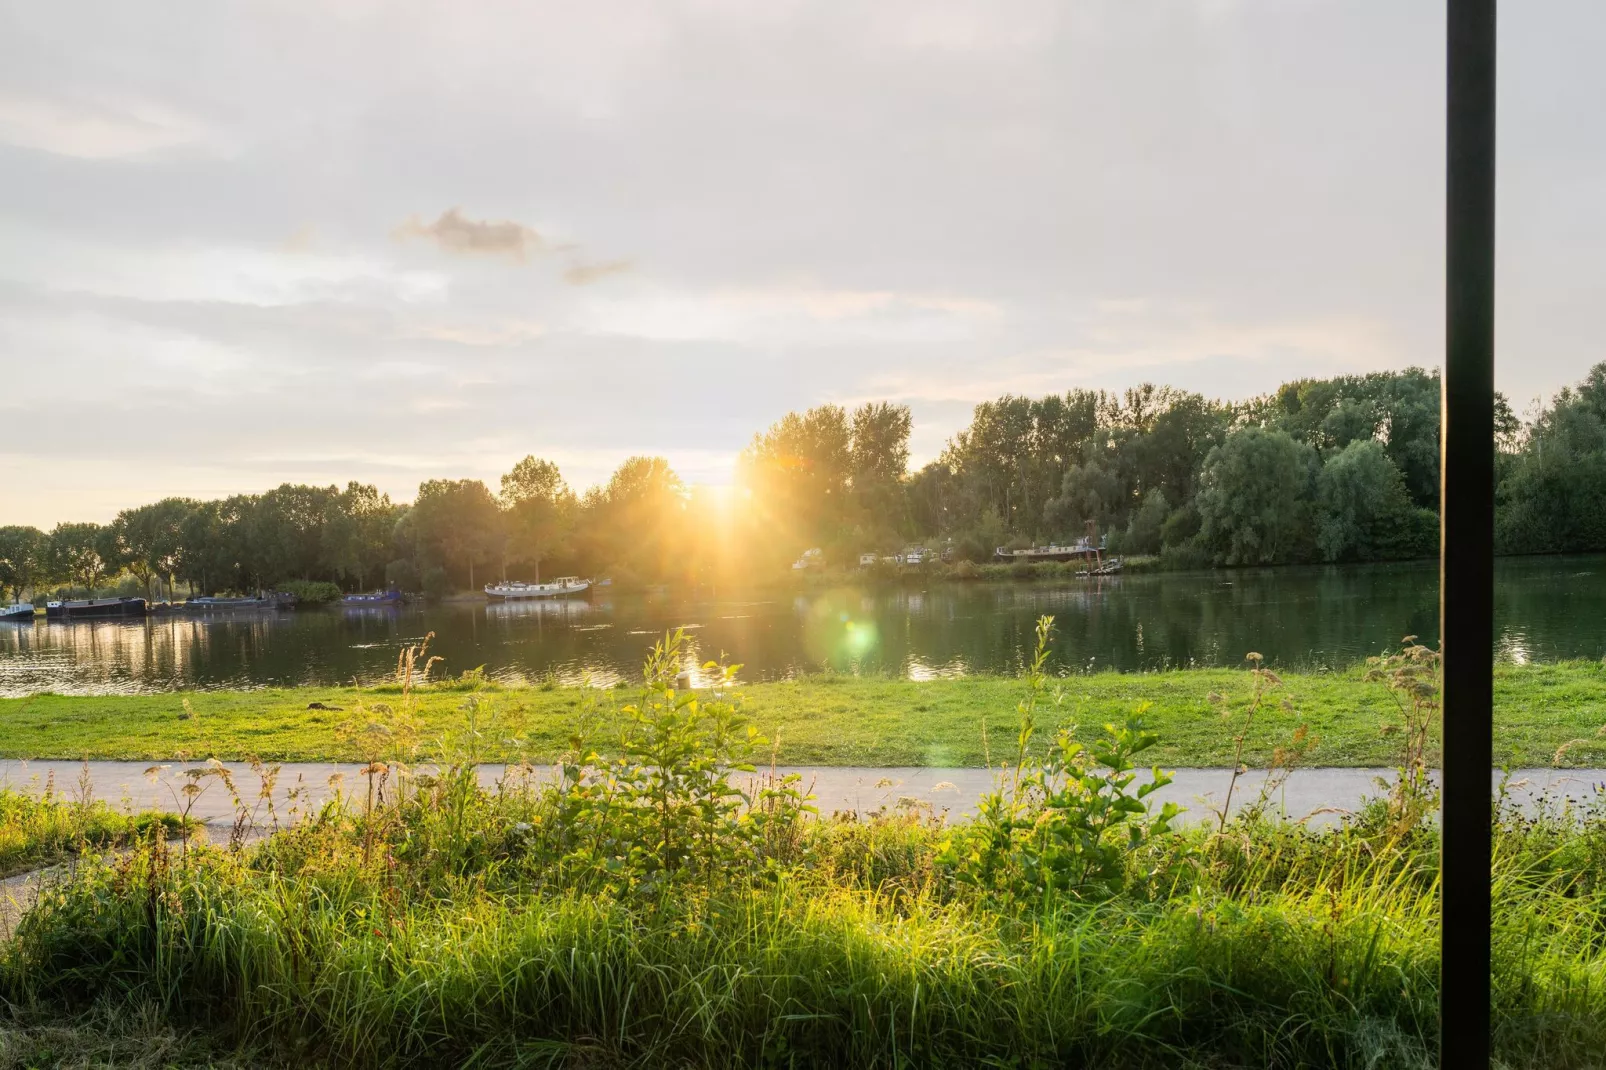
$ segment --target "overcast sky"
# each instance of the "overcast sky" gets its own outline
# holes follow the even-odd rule
[[[528,452],[556,460],[577,489],[602,478],[629,453],[663,453],[689,481],[722,482],[751,435],[794,407],[887,398],[913,406],[916,460],[930,459],[982,398],[1157,381],[1238,399],[1290,378],[1439,363],[1442,343],[1443,0],[1165,0],[542,3],[0,1],[0,523],[95,519],[167,495],[215,496],[292,482],[370,481],[403,500],[431,476],[495,477]],[[1578,378],[1602,353],[1606,267],[1606,5],[1526,0],[1502,10],[1499,382],[1519,406]]]

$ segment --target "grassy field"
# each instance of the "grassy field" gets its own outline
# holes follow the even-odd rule
[[[0,700],[0,756],[14,758],[170,759],[175,757],[286,760],[357,760],[359,748],[342,737],[342,725],[363,723],[377,706],[397,704],[397,690],[331,687],[102,697],[39,696]],[[1020,685],[1015,679],[993,677],[929,681],[833,676],[741,686],[748,717],[777,744],[782,764],[983,766],[983,724],[994,755],[1008,747]],[[1061,679],[1065,703],[1046,717],[1094,733],[1142,703],[1151,704],[1145,720],[1164,740],[1154,755],[1163,765],[1230,765],[1234,748],[1214,693],[1241,709],[1252,685],[1247,671],[1188,670],[1145,674],[1105,673]],[[1514,765],[1548,766],[1560,747],[1579,739],[1562,757],[1562,765],[1606,765],[1606,666],[1593,662],[1498,667],[1495,683],[1497,757]],[[1260,763],[1302,723],[1320,739],[1309,761],[1328,766],[1387,765],[1397,760],[1398,744],[1386,727],[1400,720],[1393,695],[1358,670],[1329,674],[1286,674],[1257,719],[1248,740],[1247,761]],[[491,688],[477,692],[498,718],[497,731],[485,736],[486,758],[555,759],[594,705],[593,726],[604,730],[612,709],[635,696],[629,689],[584,695],[578,688]],[[456,685],[414,692],[423,748],[462,725],[465,691]]]

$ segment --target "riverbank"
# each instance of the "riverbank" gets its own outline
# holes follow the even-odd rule
[[[0,700],[0,758],[167,760],[177,757],[352,762],[364,757],[349,733],[401,705],[398,688],[306,687],[302,688],[96,696],[41,695]],[[919,682],[883,677],[813,676],[797,680],[739,686],[748,715],[785,765],[980,767],[1011,748],[1021,681],[997,676]],[[1146,721],[1163,738],[1152,758],[1164,766],[1230,766],[1235,759],[1233,733],[1213,695],[1241,711],[1253,686],[1248,672],[1211,669],[1129,674],[1109,672],[1063,678],[1064,705],[1046,719],[1079,726],[1087,739],[1144,703]],[[483,760],[555,761],[582,725],[602,734],[635,691],[453,684],[419,689],[410,698],[421,752],[465,725],[465,700],[478,696]],[[1306,764],[1341,767],[1388,766],[1399,760],[1399,738],[1388,729],[1400,719],[1394,696],[1358,668],[1339,673],[1284,673],[1248,731],[1243,758],[1249,765],[1264,765],[1302,724],[1318,741]],[[1516,766],[1550,766],[1561,748],[1561,766],[1600,766],[1606,758],[1606,665],[1579,661],[1524,666],[1501,664],[1495,675],[1496,760]]]

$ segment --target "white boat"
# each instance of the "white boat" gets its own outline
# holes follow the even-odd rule
[[[6,606],[0,606],[0,620],[32,620],[35,615],[35,607],[30,603],[14,603]]]
[[[822,567],[825,563],[822,550],[818,548],[812,548],[805,551],[799,559],[791,565],[793,570],[800,571],[817,567]]]
[[[514,582],[484,586],[485,595],[496,600],[515,600],[560,598],[573,596],[585,592],[591,585],[591,581],[571,576],[559,578],[548,584],[530,584]]]

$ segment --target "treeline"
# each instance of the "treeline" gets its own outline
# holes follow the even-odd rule
[[[48,532],[25,526],[0,527],[0,585],[18,597],[60,585],[98,591],[119,578],[150,594],[267,590],[294,580],[334,582],[347,591],[387,585],[439,594],[501,578],[533,579],[569,571],[633,582],[738,582],[777,576],[805,547],[822,547],[833,565],[916,542],[949,547],[959,559],[986,561],[997,549],[1099,534],[1119,553],[1157,555],[1174,567],[1381,560],[1433,554],[1437,542],[1439,381],[1435,372],[1408,371],[1289,382],[1270,394],[1235,404],[1148,383],[1120,394],[1081,390],[1036,399],[1010,396],[981,404],[937,460],[909,473],[910,410],[890,403],[820,407],[788,415],[755,438],[739,459],[732,488],[688,487],[661,457],[632,457],[603,484],[576,495],[552,462],[527,456],[492,487],[473,479],[426,481],[411,504],[396,503],[370,485],[316,487],[287,484],[265,493],[208,501],[174,498],[123,511],[111,524],[63,523]],[[1606,363],[1524,422],[1498,403],[1498,547],[1506,553],[1606,550]]]
[[[967,556],[1001,545],[1101,532],[1116,552],[1162,555],[1176,566],[1372,560],[1429,554],[1436,544],[1439,384],[1436,373],[1409,371],[1290,382],[1268,395],[1237,404],[1211,401],[1198,394],[1145,384],[1119,395],[1081,390],[1040,399],[1006,397],[977,407],[971,426],[954,438],[943,455],[910,480],[910,498],[918,527],[950,533]]]

